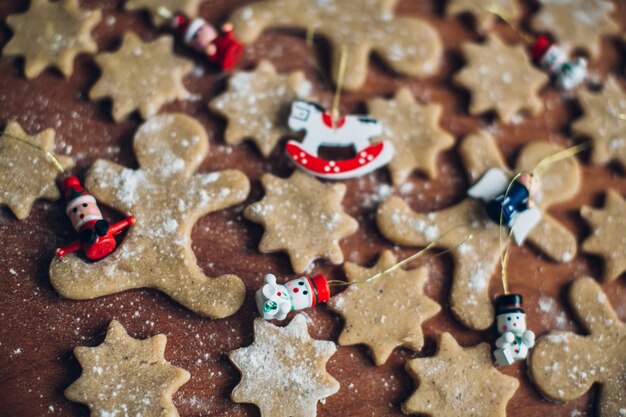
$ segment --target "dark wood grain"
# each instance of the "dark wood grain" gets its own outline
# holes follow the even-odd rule
[[[200,219],[193,230],[194,249],[201,267],[209,276],[234,272],[244,280],[248,293],[243,309],[229,319],[213,320],[199,317],[154,290],[135,290],[88,301],[73,301],[60,298],[48,281],[48,267],[56,247],[68,242],[73,236],[61,202],[37,202],[27,220],[20,222],[5,208],[0,213],[0,417],[88,416],[88,408],[66,401],[62,392],[81,372],[71,350],[78,345],[93,346],[101,343],[109,320],[119,319],[133,337],[144,338],[161,332],[168,336],[166,359],[190,372],[193,378],[174,397],[181,416],[258,416],[256,406],[233,404],[228,396],[241,377],[225,356],[228,351],[251,343],[255,311],[253,295],[267,271],[282,277],[294,277],[285,254],[262,255],[256,250],[263,229],[241,218],[244,205],[211,214]],[[64,80],[57,71],[49,70],[33,80],[23,78],[23,60],[0,58],[0,128],[15,119],[31,134],[49,127],[56,128],[58,151],[69,150],[77,159],[76,174],[81,175],[98,158],[106,158],[136,168],[130,140],[141,122],[137,116],[117,125],[110,119],[110,103],[89,101],[86,94],[100,74],[91,57],[82,55],[76,61],[73,77]],[[574,143],[568,129],[580,112],[571,94],[561,93],[549,86],[541,94],[546,110],[515,125],[503,125],[490,116],[472,117],[467,114],[468,93],[450,83],[452,75],[463,65],[458,46],[465,40],[480,40],[467,19],[445,19],[440,1],[404,0],[398,5],[398,14],[423,17],[436,27],[445,43],[445,64],[437,75],[423,81],[394,75],[374,59],[364,89],[343,96],[341,108],[343,112],[362,111],[364,101],[375,96],[390,96],[399,86],[407,86],[421,102],[443,103],[442,126],[458,139],[480,128],[489,128],[510,163],[523,144],[534,141],[552,141],[567,145]],[[424,325],[426,344],[421,353],[397,348],[386,364],[375,368],[365,347],[339,347],[326,369],[341,383],[340,391],[318,406],[318,416],[401,416],[400,405],[415,387],[403,369],[406,359],[434,354],[436,333],[450,330],[463,346],[495,341],[496,331],[474,332],[463,328],[452,316],[447,303],[453,269],[450,257],[427,255],[413,263],[428,266],[431,274],[425,292],[444,306],[442,312]],[[601,280],[603,267],[597,258],[579,254],[570,264],[553,264],[531,248],[517,247],[511,251],[510,276],[512,291],[524,293],[529,325],[539,336],[552,328],[579,330],[565,299],[570,281],[586,274]],[[280,148],[265,161],[249,143],[228,148],[223,141],[224,121],[207,111],[206,102],[225,88],[225,76],[179,44],[176,52],[195,60],[199,72],[185,79],[186,87],[202,99],[168,105],[161,111],[182,111],[198,119],[209,133],[211,150],[199,171],[239,168],[252,180],[252,191],[246,205],[262,196],[259,178],[266,172],[286,177],[292,169]],[[390,248],[399,256],[408,256],[413,250],[393,246],[377,232],[372,216],[390,180],[385,170],[357,180],[346,181],[348,192],[343,204],[347,212],[359,220],[360,230],[340,243],[348,261],[370,265],[382,249]],[[269,58],[281,72],[304,69],[322,103],[329,105],[333,93],[318,75],[318,65],[327,70],[327,44],[320,39],[311,51],[298,32],[269,31],[246,54],[238,68],[251,69],[260,58]],[[391,191],[405,198],[415,210],[426,212],[447,207],[462,199],[468,184],[454,149],[439,157],[439,176],[435,181],[413,174],[410,192]],[[589,154],[582,154],[584,182],[578,197],[551,210],[581,241],[590,233],[577,212],[583,204],[602,206],[604,191],[611,187],[626,195],[626,178],[618,166],[596,167],[588,165]],[[525,363],[519,363],[501,370],[520,379],[522,385],[508,405],[507,415],[571,417],[594,415],[595,390],[577,400],[559,405],[543,400],[529,382]],[[82,0],[84,9],[102,8],[104,18],[93,34],[102,52],[116,49],[124,32],[132,30],[149,40],[165,31],[153,28],[145,14],[125,12],[119,0]],[[601,59],[591,65],[591,71],[600,78],[612,72],[626,88],[624,48],[617,40],[604,39]],[[343,321],[322,305],[306,312],[313,323],[308,327],[314,338],[337,341]],[[221,0],[205,2],[200,13],[210,21],[219,21],[244,1]],[[603,287],[621,319],[626,319],[626,283],[623,277]],[[1,0],[0,19],[28,8],[27,1]],[[344,278],[341,268],[317,261],[314,272],[322,272],[335,279]],[[626,2],[616,1],[618,9],[613,17],[626,28]],[[495,29],[511,42],[517,40],[517,35],[501,22]],[[0,24],[0,47],[8,41],[11,32]],[[492,296],[500,290],[496,273],[490,287]],[[537,8],[534,2],[526,7],[527,16]],[[118,214],[107,210],[106,215],[114,219]]]

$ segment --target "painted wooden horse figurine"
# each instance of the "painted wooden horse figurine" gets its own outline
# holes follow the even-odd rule
[[[372,117],[353,115],[344,116],[336,120],[318,104],[298,99],[292,103],[291,111],[288,121],[289,127],[295,131],[306,131],[303,141],[300,143],[292,140],[287,143],[286,148],[288,154],[299,167],[313,175],[329,179],[343,179],[352,178],[369,173],[387,164],[393,156],[394,149],[390,142],[384,141],[371,145],[370,138],[378,136],[382,133],[382,124]],[[335,161],[319,158],[318,151],[321,146],[340,147],[352,146],[356,153],[356,157],[346,160]]]

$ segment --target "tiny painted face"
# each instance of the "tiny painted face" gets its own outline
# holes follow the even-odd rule
[[[522,312],[513,312],[501,314],[497,316],[497,329],[499,334],[503,334],[504,332],[509,331],[516,333],[518,332],[522,332],[526,330],[526,323],[525,314]]]
[[[80,231],[81,226],[85,223],[92,220],[99,220],[103,218],[100,210],[95,200],[96,199],[85,199],[71,206],[68,211],[68,216],[69,216],[73,226],[76,231]]]
[[[307,279],[303,278],[300,278],[295,280],[290,281],[285,284],[289,293],[293,306],[294,310],[299,310],[311,307],[313,294]]]
[[[198,47],[196,48],[202,49],[206,48],[209,44],[213,42],[217,36],[217,32],[213,26],[207,24],[202,26],[194,35],[192,40],[193,46]]]

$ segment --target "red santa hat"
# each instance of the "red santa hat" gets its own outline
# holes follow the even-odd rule
[[[540,35],[535,41],[531,47],[531,54],[535,60],[540,60],[549,49],[553,46],[553,42],[545,35]]]
[[[64,179],[61,185],[61,190],[63,193],[66,205],[66,213],[69,214],[72,209],[77,206],[84,203],[96,203],[96,199],[84,188],[76,176],[69,176]]]

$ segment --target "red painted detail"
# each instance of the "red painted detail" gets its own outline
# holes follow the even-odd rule
[[[330,128],[340,128],[344,125],[346,121],[346,117],[342,116],[340,119],[335,122],[332,117],[331,113],[325,112],[322,115],[322,120],[325,125]]]
[[[328,301],[330,298],[330,290],[328,282],[324,275],[320,274],[314,277],[313,277],[311,281],[313,286],[317,292],[317,302],[320,303]]]
[[[553,44],[553,43],[548,37],[544,35],[540,35],[531,46],[531,54],[534,60],[540,60],[541,58]]]
[[[323,175],[328,175],[344,173],[357,169],[376,159],[383,151],[384,142],[377,143],[361,151],[352,159],[337,161],[330,161],[322,159],[307,152],[299,146],[297,142],[289,141],[286,146],[286,150],[290,157],[299,165],[312,172]]]
[[[210,61],[219,65],[223,71],[227,71],[233,68],[240,59],[243,53],[243,46],[239,40],[235,36],[231,30],[230,32],[221,33],[212,43],[216,46],[216,53],[208,56],[209,60]]]
[[[91,260],[98,260],[112,253],[116,247],[117,243],[115,239],[115,236],[121,233],[126,228],[134,223],[136,219],[132,216],[111,225],[108,232],[105,236],[99,237],[94,243],[86,244],[78,240],[63,248],[58,248],[56,252],[57,256],[62,257],[66,254],[83,250],[87,258]]]
[[[299,291],[299,287],[298,289],[297,287],[293,289],[294,294],[295,293],[298,293]]]

